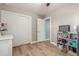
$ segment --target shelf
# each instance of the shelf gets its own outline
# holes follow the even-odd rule
[[[71,38],[71,41],[79,41],[77,40],[72,40]]]
[[[57,44],[64,44],[59,42],[58,42]]]
[[[77,46],[68,45],[71,47],[77,48]]]
[[[70,39],[68,38],[59,38],[62,39]]]

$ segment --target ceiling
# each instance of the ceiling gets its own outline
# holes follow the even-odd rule
[[[34,13],[38,15],[47,16],[53,13],[54,11],[59,10],[59,7],[61,9],[63,7],[70,7],[68,6],[72,7],[70,6],[75,6],[79,7],[79,4],[75,3],[70,4],[72,3],[51,3],[47,8],[46,3],[4,3],[5,6],[7,7],[7,6],[12,8],[24,11]],[[1,4],[1,3],[0,2],[0,4]]]
[[[9,6],[14,8],[18,8],[22,10],[30,12],[35,13],[39,15],[48,15],[52,13],[55,9],[59,8],[62,4],[57,4],[59,3],[55,4],[57,3],[51,3],[50,6],[48,6],[47,8],[46,3],[6,3],[6,6]]]

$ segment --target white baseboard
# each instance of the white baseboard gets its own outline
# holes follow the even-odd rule
[[[37,43],[37,41],[32,41],[31,44]]]
[[[52,44],[56,46],[57,46],[57,43],[53,42],[49,42]]]
[[[13,47],[19,46],[31,43],[29,42],[23,42],[25,43],[14,44],[16,45],[12,44],[12,48]]]
[[[41,41],[32,41],[31,44],[38,43],[38,42],[49,41],[47,40],[43,40]]]

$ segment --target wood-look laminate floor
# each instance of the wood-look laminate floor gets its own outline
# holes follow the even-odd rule
[[[33,44],[28,44],[15,47],[13,47],[13,56],[67,56],[69,54],[62,53],[58,48],[51,44],[49,43],[51,42],[46,41],[48,42],[41,42]]]

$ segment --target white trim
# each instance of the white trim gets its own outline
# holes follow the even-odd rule
[[[14,45],[12,43],[12,47],[20,46],[23,45],[31,43],[29,42],[24,42],[26,43],[22,43]]]
[[[52,38],[51,32],[52,34],[52,30],[51,29],[52,27],[51,24],[52,26],[51,21],[51,17],[49,17],[50,19],[50,41],[52,40],[51,36]]]
[[[49,40],[44,40],[42,41],[32,41],[31,44],[37,43],[40,42],[47,41]]]
[[[33,41],[29,44],[33,44],[38,42],[37,41]]]
[[[52,44],[56,46],[58,45],[54,42],[49,42]]]

